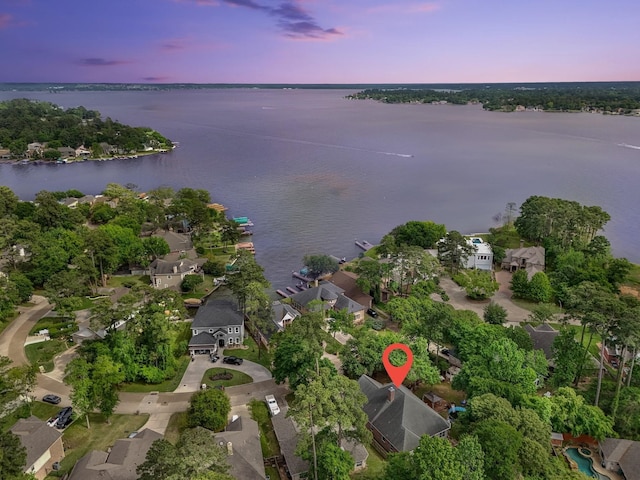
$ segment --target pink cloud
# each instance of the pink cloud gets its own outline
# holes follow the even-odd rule
[[[12,15],[4,13],[0,14],[0,29],[3,29],[8,27],[12,25],[12,21],[13,19]]]
[[[394,4],[386,4],[373,7],[366,10],[369,13],[377,14],[382,13],[410,14],[415,13],[428,13],[436,11],[440,9],[440,5],[435,3],[424,3],[402,4],[392,3]]]
[[[187,3],[194,4],[198,6],[218,6],[220,5],[218,1],[216,0],[172,0],[176,3]]]

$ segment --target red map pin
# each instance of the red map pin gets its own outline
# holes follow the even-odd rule
[[[413,359],[413,355],[410,349],[407,345],[400,343],[395,343],[388,346],[383,353],[382,360],[384,366],[389,376],[396,387],[399,388],[406,377],[412,365]],[[401,366],[395,366],[390,363],[389,356],[391,352],[398,349],[401,350],[406,354],[407,360],[405,364]]]

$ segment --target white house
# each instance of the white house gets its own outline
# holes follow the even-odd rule
[[[474,252],[469,255],[463,265],[464,268],[491,271],[493,267],[493,253],[490,245],[478,237],[470,237],[466,242],[474,248]]]

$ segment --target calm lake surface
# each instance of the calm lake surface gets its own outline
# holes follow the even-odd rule
[[[300,269],[304,254],[323,253],[352,258],[360,253],[353,241],[364,239],[374,243],[394,227],[411,219],[436,221],[464,233],[483,232],[494,225],[492,217],[512,201],[519,204],[531,195],[559,197],[601,207],[613,217],[605,232],[616,254],[640,263],[640,119],[591,114],[499,113],[484,112],[480,106],[418,105],[391,105],[343,99],[351,90],[224,90],[38,93],[26,92],[0,92],[0,100],[27,96],[69,107],[81,105],[127,124],[152,127],[181,145],[171,153],[138,159],[45,166],[0,165],[0,184],[9,186],[23,199],[32,199],[38,191],[76,188],[86,193],[99,193],[108,182],[133,183],[142,191],[164,185],[207,189],[214,200],[229,207],[228,215],[252,218],[257,258],[275,289],[293,284],[290,271]]]

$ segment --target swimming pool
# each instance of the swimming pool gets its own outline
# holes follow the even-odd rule
[[[592,465],[593,461],[591,458],[587,458],[583,456],[578,452],[578,448],[573,447],[565,450],[565,454],[574,461],[576,462],[580,471],[590,477],[595,478],[601,480],[612,480],[607,476],[599,473],[594,470]]]

